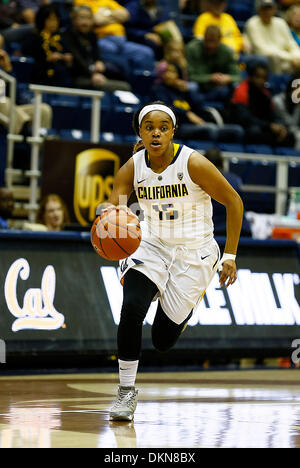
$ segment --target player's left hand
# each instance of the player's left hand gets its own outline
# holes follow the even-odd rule
[[[222,263],[222,269],[220,275],[219,281],[221,287],[225,286],[227,288],[236,281],[237,277],[237,269],[236,264],[234,260],[227,260]]]

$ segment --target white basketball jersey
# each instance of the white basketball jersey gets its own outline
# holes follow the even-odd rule
[[[170,245],[180,244],[195,248],[201,247],[212,240],[213,236],[212,207],[210,196],[191,180],[188,170],[188,161],[190,156],[195,150],[188,147],[174,144],[174,158],[168,167],[161,173],[155,173],[150,167],[147,150],[142,150],[133,155],[134,165],[134,187],[140,206],[144,213],[144,220],[141,224],[143,240],[155,238],[165,244]]]

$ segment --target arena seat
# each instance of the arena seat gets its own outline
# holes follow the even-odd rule
[[[243,182],[243,185],[256,185],[275,186],[276,180],[276,163],[266,163],[262,161],[245,161],[232,159],[230,162],[230,171],[240,176]],[[253,211],[259,213],[274,213],[275,201],[275,194],[270,193],[246,192],[243,197],[245,211]]]
[[[300,150],[295,149],[291,147],[278,147],[274,148],[274,154],[279,155],[294,156],[299,157],[300,155]]]
[[[292,75],[286,73],[282,74],[279,74],[269,73],[268,82],[269,89],[272,95],[275,95],[285,91],[286,88],[288,83],[291,78]]]
[[[185,143],[185,144],[190,147],[195,149],[196,150],[202,150],[204,151],[208,149],[212,148],[216,146],[216,143],[212,141],[202,140],[196,141],[194,140],[190,140]]]
[[[191,14],[192,15],[186,14],[180,14],[179,19],[179,27],[185,42],[188,42],[194,38],[193,33],[193,27],[195,22],[197,18],[197,15]]]
[[[53,112],[53,128],[60,130],[78,128],[78,127],[83,129],[81,130],[85,130],[84,125],[86,118],[85,114],[81,109],[81,117],[79,121],[77,119],[77,112],[78,106],[73,102],[53,99],[51,101],[51,105]]]
[[[217,141],[223,142],[226,143],[242,143],[244,140],[245,132],[243,128],[241,126],[232,124],[226,124],[223,126],[218,128],[217,135]]]
[[[246,21],[252,16],[256,14],[255,4],[255,0],[230,0],[230,2],[228,2],[228,6],[226,12],[232,16],[234,16],[233,17],[237,23],[240,29],[243,29],[244,26]]]
[[[239,153],[243,153],[245,152],[244,145],[239,143],[233,143],[221,142],[217,142],[217,147],[222,151],[226,152]]]
[[[100,135],[100,141],[103,142],[107,143],[120,144],[126,142],[124,136],[122,135],[111,132],[102,132]],[[129,140],[128,141],[129,143]]]
[[[86,141],[88,142],[91,141],[91,136],[90,131],[83,131],[80,129],[64,129],[59,132],[61,138],[65,140]],[[99,139],[100,142],[109,143],[116,143],[120,144],[125,141],[124,140],[121,135],[109,132],[103,132],[99,134],[100,141]]]
[[[48,94],[44,94],[45,99],[51,106],[60,105],[58,106],[63,106],[65,105],[66,107],[71,106],[78,106],[80,103],[80,98],[77,96],[68,95]]]
[[[108,131],[114,132],[116,131],[122,135],[133,135],[134,131],[132,125],[132,121],[134,113],[136,109],[132,106],[116,105],[111,113],[113,117],[110,124],[110,128]]]
[[[153,71],[147,70],[133,70],[130,78],[130,82],[132,89],[134,93],[142,96],[147,98],[149,101],[154,99],[153,90],[154,83],[156,75]]]
[[[29,88],[29,83],[19,83],[18,81],[17,86],[17,100],[18,104],[22,105],[32,103],[33,97],[34,99],[34,94]],[[45,102],[46,102],[44,98],[43,100]]]
[[[124,135],[119,137],[122,137],[122,141],[125,143],[133,144],[134,145],[139,139],[135,134],[133,135]]]
[[[248,153],[261,154],[270,155],[274,154],[274,151],[272,147],[267,145],[255,144],[248,144],[246,145],[245,146],[245,152]]]
[[[300,165],[290,164],[289,167],[289,178],[288,176],[289,183],[289,187],[299,187],[300,173]]]
[[[23,57],[11,56],[10,58],[13,69],[13,72],[16,78],[19,83],[29,83],[31,79],[31,76],[33,68],[35,61],[33,58],[29,57]]]
[[[63,140],[70,140],[85,141],[89,141],[90,139],[90,132],[86,131],[83,131],[79,129],[64,129],[59,132],[60,136]]]

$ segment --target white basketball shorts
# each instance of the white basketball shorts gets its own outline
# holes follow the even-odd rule
[[[136,252],[124,260],[120,261],[121,280],[131,267],[144,274],[152,281],[156,284],[159,290],[159,295],[154,298],[159,297],[162,308],[168,317],[177,324],[181,324],[187,317],[204,295],[205,291],[216,273],[220,257],[220,251],[217,243],[214,239],[207,245],[199,249],[191,249],[181,245],[173,247],[167,246],[159,241],[151,239],[151,242],[142,240],[140,245]]]

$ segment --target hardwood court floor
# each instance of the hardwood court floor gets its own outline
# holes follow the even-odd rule
[[[240,371],[181,373],[140,373],[137,384],[140,396],[134,423],[111,423],[108,419],[108,409],[114,399],[117,382],[117,374],[86,374],[0,377],[0,448],[39,447],[133,448],[236,447],[300,447],[300,370],[245,370]]]

